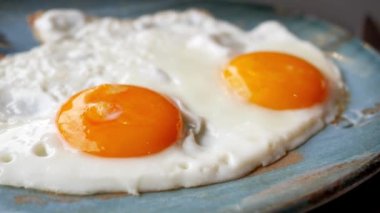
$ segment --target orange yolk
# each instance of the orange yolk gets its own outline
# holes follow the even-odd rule
[[[181,114],[177,107],[169,100],[161,95],[151,90],[141,87],[126,85],[116,85],[107,84],[84,90],[73,96],[62,106],[58,113],[56,120],[56,124],[59,131],[63,138],[72,146],[84,152],[103,157],[134,157],[147,155],[159,152],[175,143],[181,137],[182,131],[182,119]]]
[[[275,52],[256,52],[238,56],[231,61],[223,72],[223,78],[231,89],[244,99],[252,103],[268,108],[278,110],[296,109],[308,107],[323,102],[327,95],[326,80],[319,70],[314,66],[302,59],[291,55]]]

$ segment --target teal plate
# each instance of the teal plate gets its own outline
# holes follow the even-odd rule
[[[341,121],[335,125],[330,125],[284,159],[266,169],[260,169],[254,174],[233,181],[201,187],[162,192],[146,193],[139,196],[130,196],[123,194],[95,195],[91,196],[67,196],[9,187],[0,187],[0,212],[183,212],[242,212],[283,210],[287,211],[311,209],[347,191],[373,175],[380,169],[380,55],[367,45],[338,27],[321,20],[305,16],[286,15],[271,8],[242,2],[238,3],[230,1],[176,1],[172,0],[160,1],[67,1],[52,1],[35,0],[29,1],[0,1],[0,30],[12,45],[12,48],[0,50],[7,54],[25,51],[37,45],[33,38],[25,20],[26,15],[40,9],[69,7],[81,9],[91,14],[101,16],[132,17],[167,9],[184,9],[193,7],[206,9],[218,18],[229,21],[245,29],[250,29],[265,20],[274,19],[284,24],[296,35],[313,43],[325,51],[341,70],[349,90],[349,103]]]

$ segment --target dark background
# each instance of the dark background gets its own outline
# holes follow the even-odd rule
[[[380,52],[380,0],[303,0],[251,0],[252,2],[269,5],[274,7],[279,11],[292,14],[305,14],[321,18],[338,25],[344,28],[356,36],[364,40]],[[380,212],[380,173],[379,173],[347,193],[326,204],[319,207],[312,211],[313,213],[324,212]]]
[[[356,36],[361,38],[369,43],[379,51],[380,51],[380,0],[279,0],[249,0],[252,2],[271,6],[277,9],[277,11],[281,11],[292,14],[304,14],[313,16],[324,19],[332,23],[339,25]]]
[[[249,0],[252,2],[268,5],[297,13],[308,14],[324,19],[341,26],[347,30],[358,36],[362,36],[363,25],[367,16],[370,16],[380,24],[380,0],[280,0]]]

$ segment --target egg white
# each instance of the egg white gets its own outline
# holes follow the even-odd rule
[[[145,191],[163,190],[181,187],[189,187],[224,181],[240,177],[261,165],[266,165],[282,157],[288,150],[293,149],[319,130],[337,113],[339,98],[343,85],[338,69],[312,44],[298,39],[277,22],[265,22],[248,32],[196,10],[180,12],[169,11],[141,17],[135,20],[121,20],[110,18],[88,18],[79,11],[67,10],[49,10],[37,20],[36,29],[46,43],[29,51],[4,58],[0,63],[0,105],[5,107],[0,108],[0,184],[72,194],[86,194],[102,192],[123,191],[134,194]],[[78,91],[103,83],[118,83],[145,86],[169,97],[175,101],[185,117],[186,135],[181,141],[158,154],[136,158],[104,158],[88,155],[72,148],[60,139],[54,124],[55,114],[61,104]],[[260,50],[271,50],[289,53],[304,58],[322,71],[329,83],[329,97],[324,103],[300,110],[277,111],[242,102],[229,91],[221,78],[221,71],[231,58],[239,54]],[[57,27],[51,19],[60,19],[67,28]]]

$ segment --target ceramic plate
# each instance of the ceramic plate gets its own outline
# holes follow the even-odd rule
[[[145,194],[138,196],[130,196],[123,194],[115,194],[88,196],[66,196],[9,187],[0,187],[0,212],[111,212],[215,212],[293,210],[304,210],[309,209],[343,193],[372,175],[379,169],[380,141],[380,86],[380,55],[370,47],[338,27],[321,20],[306,16],[286,15],[270,8],[247,3],[237,3],[225,1],[176,1],[172,0],[160,1],[62,1],[51,1],[36,0],[32,1],[0,1],[0,32],[5,35],[12,45],[11,49],[0,49],[3,53],[11,54],[27,50],[38,45],[33,38],[25,20],[25,16],[39,9],[70,7],[82,9],[88,13],[101,16],[133,17],[166,9],[184,9],[192,7],[206,9],[218,18],[229,21],[247,30],[252,28],[264,20],[273,19],[280,21],[298,36],[313,43],[322,49],[335,63],[341,70],[349,90],[349,102],[341,122],[336,125],[330,125],[303,145],[275,164],[265,169],[260,169],[252,174],[234,181],[195,188]]]

